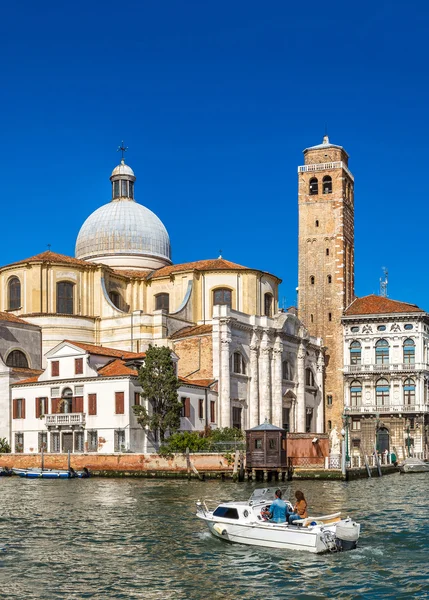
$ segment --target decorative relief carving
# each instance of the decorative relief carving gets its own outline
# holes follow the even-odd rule
[[[369,325],[364,325],[362,329],[362,333],[372,333],[372,327]]]
[[[397,324],[393,324],[390,329],[390,331],[396,332],[400,332],[401,330],[399,325]]]

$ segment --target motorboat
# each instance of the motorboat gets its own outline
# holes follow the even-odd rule
[[[319,516],[312,516],[289,523],[275,523],[265,519],[264,515],[274,499],[275,488],[263,488],[255,490],[247,502],[222,502],[211,512],[204,501],[198,501],[196,516],[205,522],[212,534],[217,538],[231,542],[265,547],[308,551],[314,553],[332,552],[348,550],[356,548],[361,526],[349,517],[342,519],[340,512]],[[292,505],[287,501],[286,503],[292,512]]]
[[[414,457],[409,457],[399,464],[399,469],[401,473],[420,473],[429,472],[429,463]]]
[[[64,470],[54,469],[26,468],[22,469],[18,468],[12,468],[13,473],[21,477],[36,479],[61,479],[82,478],[86,478],[90,475],[88,470],[76,471],[73,469]]]
[[[3,467],[1,468],[0,469],[0,477],[3,476],[9,476],[13,475],[13,470],[7,467]]]

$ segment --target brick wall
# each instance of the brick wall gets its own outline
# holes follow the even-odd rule
[[[192,380],[205,379],[211,379],[213,376],[213,361],[212,338],[211,334],[202,336],[191,337],[173,341],[173,350],[179,357],[178,368],[179,366],[179,376],[184,377],[188,377]]]

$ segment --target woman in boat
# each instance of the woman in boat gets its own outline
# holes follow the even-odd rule
[[[294,509],[294,514],[289,516],[289,523],[293,523],[294,521],[304,519],[308,517],[307,507],[307,503],[304,496],[303,492],[298,489],[295,493],[295,497],[297,501],[294,506],[293,511]]]

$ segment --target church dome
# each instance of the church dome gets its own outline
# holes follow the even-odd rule
[[[135,178],[133,170],[122,159],[121,164],[114,169],[110,178],[112,182],[112,201],[99,208],[88,217],[80,229],[77,239],[75,251],[76,258],[106,264],[114,268],[123,269],[143,269],[152,270],[171,264],[170,240],[166,228],[158,217],[150,210],[134,200],[134,186]]]

